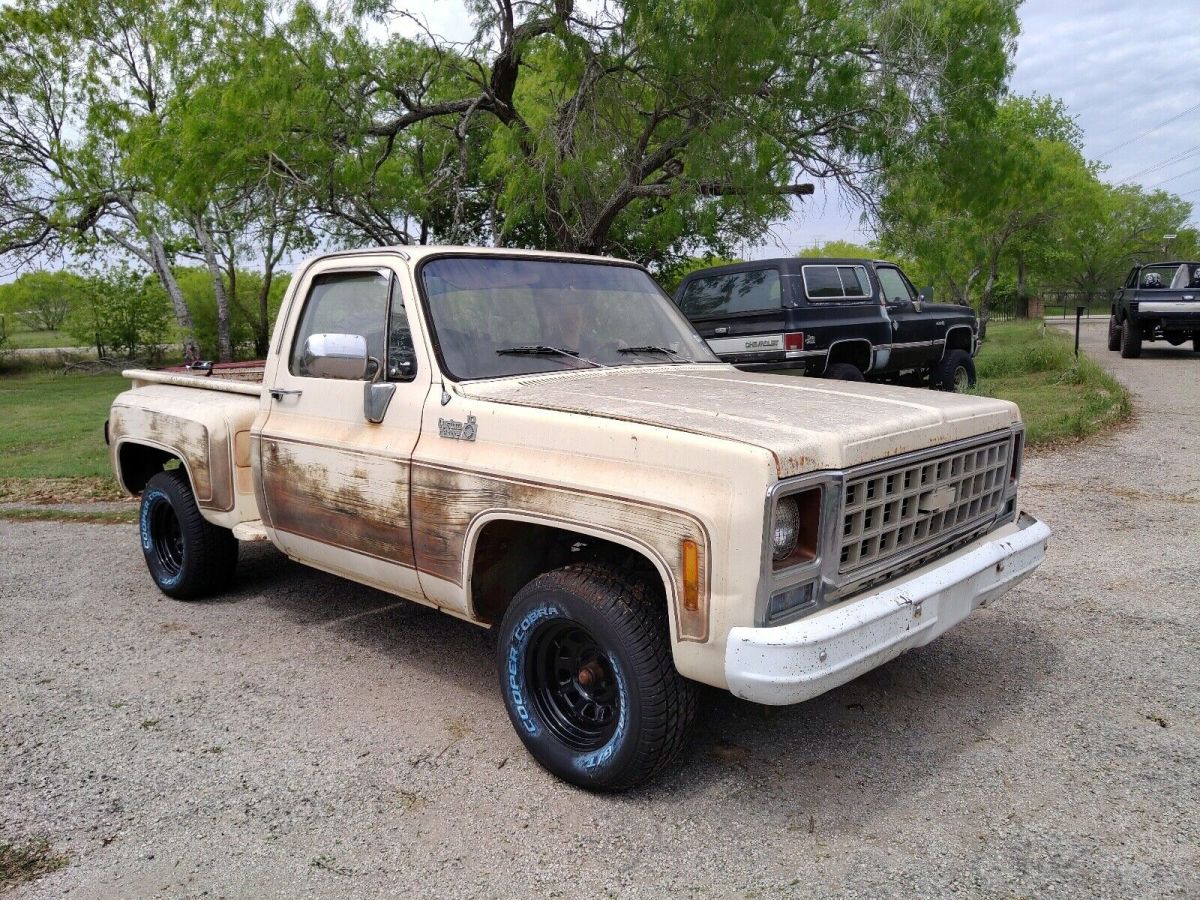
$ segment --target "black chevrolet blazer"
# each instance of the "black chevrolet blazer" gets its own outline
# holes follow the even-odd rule
[[[881,261],[835,258],[780,258],[702,269],[686,276],[673,299],[721,359],[747,370],[796,370],[804,374],[852,380],[869,379],[924,384],[944,390],[960,390],[975,384],[974,356],[978,345],[977,316],[968,306],[932,303],[929,290],[919,294],[896,264]]]

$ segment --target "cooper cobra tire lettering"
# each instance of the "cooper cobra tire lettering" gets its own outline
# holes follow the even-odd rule
[[[679,675],[672,661],[666,601],[654,578],[605,564],[593,562],[570,565],[538,576],[518,592],[501,619],[497,643],[497,667],[503,697],[516,732],[533,757],[551,773],[571,783],[593,790],[621,790],[650,779],[668,765],[682,748],[695,708],[696,686]]]

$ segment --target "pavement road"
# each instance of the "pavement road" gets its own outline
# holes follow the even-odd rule
[[[13,890],[13,897],[711,897],[892,896],[1101,897],[1200,896],[1200,383],[1200,357],[1150,345],[1141,360],[1125,361],[1103,350],[1103,329],[1086,329],[1084,346],[1133,389],[1139,413],[1133,424],[1089,442],[1026,459],[1022,504],[1056,529],[1046,564],[1032,580],[934,643],[807,704],[771,710],[707,691],[695,740],[677,767],[648,787],[617,796],[592,795],[556,782],[526,756],[504,713],[487,635],[467,624],[295,565],[259,544],[245,553],[238,588],[218,601],[187,604],[166,600],[150,585],[132,527],[0,523],[0,842],[42,836],[72,856],[65,869]]]

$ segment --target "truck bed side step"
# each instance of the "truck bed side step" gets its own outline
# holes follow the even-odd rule
[[[232,529],[234,537],[239,541],[250,542],[259,542],[268,540],[268,536],[265,528],[261,520],[250,520],[238,524]]]

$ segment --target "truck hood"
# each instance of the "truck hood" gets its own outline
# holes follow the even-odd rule
[[[459,385],[460,392],[468,398],[640,423],[741,442],[767,449],[774,457],[779,478],[822,469],[838,469],[1007,428],[1020,422],[1018,407],[1007,401],[912,388],[744,372],[718,364],[677,366],[633,366],[573,371]]]

